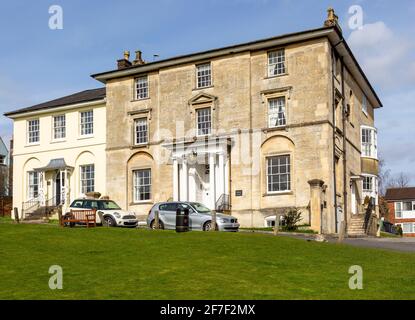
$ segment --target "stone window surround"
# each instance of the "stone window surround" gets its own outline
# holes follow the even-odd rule
[[[208,94],[204,92],[200,92],[200,93],[193,97],[188,101],[189,112],[191,116],[191,121],[194,125],[194,137],[203,137],[210,136],[215,133],[217,129],[216,126],[217,121],[216,116],[217,118],[217,112],[215,112],[218,107],[218,97]],[[208,135],[198,135],[197,114],[197,109],[203,109],[206,108],[211,108],[211,133]],[[199,101],[200,98],[203,98],[203,100]]]
[[[146,108],[148,109],[143,109],[139,110],[131,111],[127,113],[130,117],[131,138],[131,142],[130,144],[132,148],[134,148],[147,147],[150,143],[151,132],[150,127],[152,116],[152,108]],[[135,132],[135,121],[139,119],[143,119],[144,118],[148,119],[147,120],[147,143],[137,144],[136,145]]]
[[[154,165],[145,165],[141,166],[135,166],[130,168],[128,174],[129,178],[128,181],[130,181],[129,184],[131,188],[128,192],[129,197],[130,197],[131,201],[128,201],[129,205],[129,206],[140,205],[144,205],[153,204],[154,202],[154,195],[153,188],[151,187],[150,194],[150,199],[141,201],[135,201],[134,186],[134,172],[140,170],[150,170],[151,178],[151,185],[152,187],[153,186],[154,178],[154,174],[153,176],[154,170]]]
[[[290,113],[290,103],[292,91],[292,85],[287,87],[278,88],[274,89],[266,90],[260,92],[261,98],[261,102],[266,108],[266,112],[264,112],[264,120],[266,124],[265,128],[269,129],[282,128],[286,127],[289,123],[290,117],[289,119]],[[285,125],[274,127],[269,127],[269,101],[276,98],[280,98],[285,96],[285,115],[286,121]]]
[[[290,195],[294,194],[295,186],[295,180],[293,179],[294,175],[294,153],[291,151],[281,151],[277,152],[272,152],[263,154],[261,161],[261,183],[262,197],[274,196],[285,195]],[[267,158],[277,156],[284,156],[283,155],[290,156],[290,190],[281,191],[273,192],[268,192],[267,181]]]

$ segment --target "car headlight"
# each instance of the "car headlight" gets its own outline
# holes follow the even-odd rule
[[[120,218],[122,216],[117,212],[115,212],[114,215],[116,218]]]
[[[221,223],[226,223],[229,221],[227,219],[221,218],[217,220]]]

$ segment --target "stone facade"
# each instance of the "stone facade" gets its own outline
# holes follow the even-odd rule
[[[106,160],[107,171],[106,188],[108,195],[126,209],[145,216],[155,202],[171,200],[206,200],[206,206],[214,207],[222,193],[230,196],[231,213],[238,218],[242,226],[264,227],[268,218],[291,207],[298,207],[303,213],[303,223],[308,223],[325,233],[337,233],[339,221],[358,212],[358,203],[362,201],[361,125],[374,126],[374,109],[380,105],[375,94],[356,63],[336,59],[337,50],[333,45],[333,38],[340,34],[336,27],[318,29],[328,34],[320,37],[302,37],[302,41],[294,41],[289,37],[276,40],[280,44],[267,46],[266,40],[261,47],[251,44],[244,49],[193,56],[175,61],[146,64],[93,76],[106,84],[107,99]],[[290,155],[290,189],[282,192],[268,192],[267,179],[267,158],[280,155]],[[146,200],[135,201],[135,171],[143,169],[151,169],[151,194]],[[286,125],[269,128],[269,100],[284,97]],[[285,53],[285,72],[277,76],[268,76],[268,52],[283,49]],[[321,224],[311,220],[319,217],[310,211],[310,180],[321,180],[319,203],[321,203]],[[211,134],[203,137],[197,136],[197,117],[199,108],[211,108]],[[197,88],[197,64],[210,63],[213,83],[207,87]],[[139,145],[135,144],[135,119],[144,119],[148,126],[148,142]],[[136,78],[140,76],[147,76],[149,95],[144,99],[136,99]],[[209,179],[208,189],[198,180],[194,176],[202,174],[204,170]],[[210,194],[207,198],[196,196],[200,188]],[[341,209],[336,216],[335,201]],[[354,196],[349,189],[354,185]],[[368,97],[363,103],[363,94]],[[365,112],[361,111],[365,103]],[[378,174],[372,169],[371,174]]]

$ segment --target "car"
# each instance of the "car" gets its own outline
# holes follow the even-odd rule
[[[192,230],[200,230],[207,231],[211,230],[212,224],[212,215],[211,210],[202,204],[197,202],[162,202],[160,203],[156,203],[151,209],[147,218],[147,225],[154,230],[155,226],[155,211],[158,210],[159,214],[159,227],[162,229],[175,229],[176,223],[176,213],[177,209],[189,209],[189,228]],[[219,231],[231,231],[235,232],[239,230],[240,225],[235,217],[226,214],[216,213],[216,229]]]
[[[76,199],[70,205],[69,209],[74,210],[97,210],[97,224],[106,225],[110,227],[137,227],[138,223],[138,220],[134,213],[122,210],[113,200],[95,199]],[[101,215],[104,221],[101,221]]]

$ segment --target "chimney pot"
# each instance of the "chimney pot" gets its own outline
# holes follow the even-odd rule
[[[130,55],[130,51],[124,51],[124,59],[128,61],[129,61]]]
[[[122,69],[124,69],[129,67],[133,64],[129,61],[130,53],[129,51],[124,51],[124,58],[122,59],[117,60],[117,66],[119,70]]]
[[[142,52],[141,50],[137,50],[136,52],[135,50],[136,56],[136,57],[134,61],[133,60],[133,65],[140,65],[145,64],[145,62],[142,58]]]

